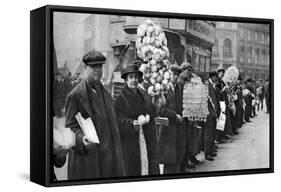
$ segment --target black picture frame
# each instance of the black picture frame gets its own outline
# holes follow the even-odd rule
[[[190,14],[180,13],[154,12],[145,11],[125,10],[97,8],[63,6],[51,5],[46,6],[30,11],[30,43],[31,47],[30,52],[30,83],[31,87],[30,94],[30,144],[30,180],[41,185],[50,187],[57,186],[91,184],[125,182],[169,179],[190,178],[216,176],[239,175],[265,173],[274,173],[274,81],[274,19],[251,18],[223,16]],[[53,54],[52,50],[53,34],[53,27],[52,23],[53,17],[53,12],[89,13],[106,14],[112,15],[117,14],[123,14],[131,16],[149,16],[158,17],[181,18],[218,21],[226,21],[246,23],[270,24],[270,73],[269,71],[271,94],[270,135],[270,168],[224,171],[191,173],[187,174],[167,175],[117,178],[74,181],[63,181],[51,182],[50,177],[52,142],[52,133],[51,129],[52,121],[51,115],[52,90],[52,86]]]

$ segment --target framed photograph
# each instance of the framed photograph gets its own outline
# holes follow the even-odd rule
[[[41,185],[52,186],[122,182],[202,177],[265,173],[273,173],[273,116],[274,108],[273,71],[274,23],[272,19],[234,17],[126,10],[46,5],[30,12],[31,74],[30,180]]]

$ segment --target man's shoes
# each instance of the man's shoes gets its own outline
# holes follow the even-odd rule
[[[217,150],[215,149],[212,151],[215,153],[217,153]]]
[[[211,156],[212,157],[216,157],[218,155],[216,153],[212,153]]]
[[[234,134],[235,135],[236,135],[240,132],[236,131],[232,133]]]
[[[223,139],[226,139],[227,140],[231,138],[231,137],[227,135],[223,135]]]
[[[199,164],[201,162],[195,158],[197,157],[193,157],[189,159],[191,160],[190,161],[195,165]]]
[[[251,122],[253,121],[247,120],[245,121],[247,122]]]
[[[188,169],[192,169],[195,168],[195,164],[193,163],[189,160],[186,165],[187,170]]]
[[[221,144],[226,143],[224,140],[219,140],[218,143]]]
[[[214,158],[212,156],[208,155],[204,158],[209,161],[214,161]]]

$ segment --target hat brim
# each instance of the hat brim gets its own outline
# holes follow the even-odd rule
[[[218,72],[222,71],[225,72],[225,69],[220,69],[216,71]]]
[[[176,69],[171,69],[171,72],[176,73],[174,72],[178,73],[181,73],[183,71]]]
[[[140,71],[129,71],[124,73],[121,75],[121,78],[125,80],[128,74],[133,73],[137,73],[140,79],[143,75],[144,74]]]
[[[90,66],[97,65],[102,65],[106,63],[104,62],[88,62],[84,64]]]

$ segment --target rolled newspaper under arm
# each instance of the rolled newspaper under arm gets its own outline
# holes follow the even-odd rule
[[[91,119],[90,117],[86,119],[83,118],[80,112],[78,112],[75,116],[85,136],[89,141],[95,143],[99,144],[100,142],[95,128],[94,124]]]

